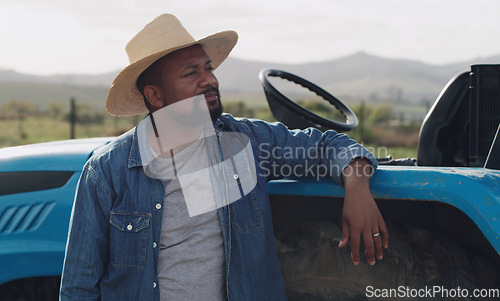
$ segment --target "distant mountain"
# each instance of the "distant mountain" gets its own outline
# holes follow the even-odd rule
[[[257,77],[258,72],[265,68],[271,68],[280,69],[300,76],[316,84],[341,99],[346,99],[372,101],[388,101],[417,102],[434,101],[448,81],[456,74],[470,70],[470,65],[487,63],[491,64],[500,63],[500,55],[487,58],[479,58],[474,60],[438,66],[425,64],[418,61],[389,59],[373,56],[363,52],[359,52],[350,56],[334,60],[314,63],[289,65],[239,60],[230,58],[216,71],[222,85],[227,91],[261,92],[263,98],[261,87]]]
[[[29,83],[52,84],[74,85],[85,86],[105,86],[109,87],[119,71],[93,75],[77,74],[62,74],[46,76],[39,76],[19,73],[13,70],[0,70],[0,82],[5,83]]]
[[[444,65],[429,65],[417,61],[381,58],[361,52],[343,58],[321,62],[302,64],[280,64],[229,58],[215,71],[220,83],[222,96],[226,100],[243,100],[259,102],[265,102],[265,97],[258,79],[259,72],[266,68],[274,68],[293,73],[314,83],[346,102],[356,102],[362,100],[369,102],[402,102],[421,103],[434,101],[447,82],[456,74],[470,70],[470,65],[486,63],[492,64],[500,63],[500,55]],[[28,100],[43,105],[51,101],[67,101],[73,96],[79,101],[86,102],[102,108],[109,88],[118,71],[95,75],[70,74],[47,76],[38,76],[18,73],[11,70],[0,70],[0,104],[10,100]],[[307,97],[304,89],[287,84],[283,87],[290,97]],[[274,80],[277,85],[286,81]]]

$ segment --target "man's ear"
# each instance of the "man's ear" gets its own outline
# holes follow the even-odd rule
[[[155,111],[163,107],[163,99],[161,91],[157,86],[153,85],[146,85],[144,88],[144,94],[146,98],[146,99],[150,105],[154,110],[152,111]]]

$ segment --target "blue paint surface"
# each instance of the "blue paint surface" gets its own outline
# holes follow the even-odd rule
[[[396,166],[380,166],[370,182],[371,193],[378,199],[397,199],[441,202],[452,205],[466,214],[476,224],[500,255],[500,171],[481,168],[420,167]],[[323,196],[344,196],[344,188],[326,179],[319,180],[310,179],[286,179],[268,182],[268,188],[269,194]]]
[[[0,284],[15,279],[37,276],[58,276],[61,272],[70,214],[77,184],[83,165],[94,150],[108,142],[110,138],[92,138],[39,144],[19,147],[0,149],[0,173],[38,171],[70,171],[74,173],[64,186],[56,188],[0,196],[0,261],[1,265]],[[443,202],[456,207],[471,218],[496,250],[500,254],[500,171],[476,168],[410,167],[404,166],[380,166],[371,181],[371,190],[376,199],[402,199]],[[344,189],[329,180],[299,179],[285,179],[268,182],[268,189],[270,194],[314,196],[344,196]]]

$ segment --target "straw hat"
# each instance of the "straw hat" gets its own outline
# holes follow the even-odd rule
[[[220,32],[199,40],[195,40],[187,31],[176,17],[170,14],[165,14],[158,17],[146,26],[127,44],[126,49],[129,59],[130,65],[123,69],[114,80],[107,97],[105,106],[108,112],[112,115],[119,115],[126,116],[147,113],[148,111],[144,103],[143,97],[137,88],[136,81],[141,73],[157,60],[171,52],[196,44],[200,44],[204,49],[212,61],[214,69],[218,67],[227,57],[237,42],[238,36],[236,32],[232,31],[228,31]]]

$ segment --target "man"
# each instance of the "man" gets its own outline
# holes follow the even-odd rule
[[[96,152],[85,165],[78,187],[72,214],[61,286],[61,300],[282,300],[286,299],[283,282],[275,248],[270,207],[266,186],[267,180],[283,176],[275,166],[328,166],[332,179],[345,186],[341,248],[351,243],[353,263],[358,264],[361,237],[369,264],[375,264],[375,257],[382,260],[384,247],[388,247],[388,233],[380,213],[369,190],[369,178],[376,165],[373,155],[345,135],[330,131],[323,133],[313,129],[289,131],[283,124],[236,118],[222,112],[217,80],[212,71],[219,66],[236,44],[237,34],[231,31],[221,32],[196,42],[173,15],[162,15],[149,24],[130,41],[127,48],[131,64],[117,76],[106,100],[107,111],[114,115],[149,114],[139,125]],[[283,151],[288,148],[300,150],[294,158],[284,156]],[[312,158],[305,155],[313,147],[325,156]]]

